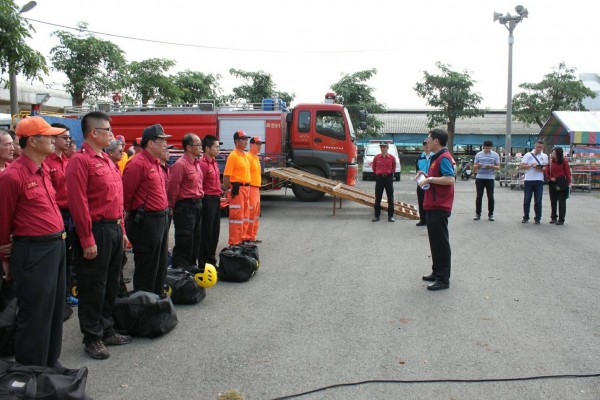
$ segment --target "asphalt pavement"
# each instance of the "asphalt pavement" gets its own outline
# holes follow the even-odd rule
[[[89,368],[88,394],[97,399],[216,399],[220,391],[239,390],[246,400],[278,398],[315,390],[296,399],[600,399],[600,378],[559,377],[563,375],[600,374],[600,251],[598,229],[600,218],[600,192],[573,193],[568,201],[565,226],[549,225],[549,198],[545,187],[542,224],[521,224],[523,191],[496,186],[496,221],[473,221],[475,194],[474,181],[457,181],[454,208],[449,224],[452,249],[452,273],[450,290],[428,292],[421,276],[430,272],[431,263],[426,229],[398,216],[395,223],[371,221],[373,210],[345,199],[333,217],[331,196],[313,204],[297,202],[290,190],[265,194],[262,199],[260,269],[256,276],[246,283],[219,282],[199,305],[176,306],[180,324],[171,332],[157,339],[136,338],[130,345],[110,348],[111,358],[99,362],[84,354],[76,315],[66,322],[61,362],[70,367],[85,365]],[[396,198],[416,205],[415,184],[405,175],[395,185]],[[223,217],[220,248],[226,246],[228,224]],[[360,182],[359,187],[374,190],[374,182]]]

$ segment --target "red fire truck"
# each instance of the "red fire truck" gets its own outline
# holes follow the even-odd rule
[[[113,103],[102,105],[97,109],[107,112],[110,116],[114,133],[125,137],[129,146],[135,138],[140,137],[144,128],[153,124],[160,123],[166,132],[174,137],[168,141],[177,147],[181,147],[181,139],[187,133],[192,132],[198,134],[201,138],[208,134],[216,135],[222,143],[223,161],[226,154],[234,148],[233,133],[241,128],[250,136],[259,136],[265,140],[262,156],[264,174],[263,175],[262,189],[280,189],[285,185],[270,176],[269,171],[273,168],[293,166],[330,179],[338,180],[350,185],[355,185],[358,171],[355,132],[347,110],[342,104],[335,104],[330,99],[333,95],[328,93],[325,103],[315,104],[299,104],[289,111],[285,108],[284,103],[277,99],[266,99],[260,104],[237,104],[217,107],[212,101],[188,107],[131,107]],[[315,201],[325,195],[321,192],[293,184],[292,189],[297,198],[303,201]],[[70,109],[65,113],[80,116],[91,109]]]

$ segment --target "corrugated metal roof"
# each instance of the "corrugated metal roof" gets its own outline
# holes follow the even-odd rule
[[[403,134],[426,133],[431,129],[428,126],[427,110],[391,110],[387,112],[379,114],[373,114],[376,118],[384,122],[384,125],[380,132],[385,135],[388,134]],[[503,111],[491,111],[483,117],[463,118],[456,121],[456,135],[467,134],[490,135],[504,135],[506,130],[506,113]],[[513,120],[512,125],[512,135],[525,135],[529,136],[533,135],[537,136],[541,129],[536,125],[528,125]]]

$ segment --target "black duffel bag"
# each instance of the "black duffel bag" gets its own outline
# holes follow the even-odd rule
[[[240,246],[231,246],[233,247],[223,249],[219,255],[218,278],[219,280],[235,282],[244,282],[249,280],[256,272],[259,266],[257,259],[244,253],[238,248]]]
[[[142,291],[138,291],[131,294],[127,297],[116,299],[113,309],[114,328],[119,332],[134,336],[153,337],[159,336],[169,332],[177,325],[178,321],[174,306],[169,296],[162,298],[156,294]]]
[[[238,252],[256,259],[258,261],[260,261],[259,255],[258,246],[253,244],[237,244],[239,245],[235,245],[228,247],[231,249],[236,252]]]
[[[189,272],[183,269],[175,268],[169,268],[167,271],[166,282],[169,287],[168,292],[174,304],[194,304],[198,303],[205,298],[206,294],[205,288],[199,286],[196,282],[193,275]]]
[[[24,399],[31,400],[35,399],[54,400],[82,400],[89,399],[85,394],[88,370],[85,366],[78,369],[55,368],[36,366],[26,366],[13,362],[0,360],[0,398],[8,400]]]

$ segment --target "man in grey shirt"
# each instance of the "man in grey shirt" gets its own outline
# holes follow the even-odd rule
[[[500,168],[500,159],[498,153],[492,150],[493,144],[489,139],[483,142],[483,150],[477,153],[474,160],[474,172],[477,174],[476,179],[476,214],[473,220],[480,220],[482,209],[482,201],[484,188],[487,194],[488,204],[488,217],[489,221],[494,221],[494,207],[495,203],[494,199],[495,171]]]

